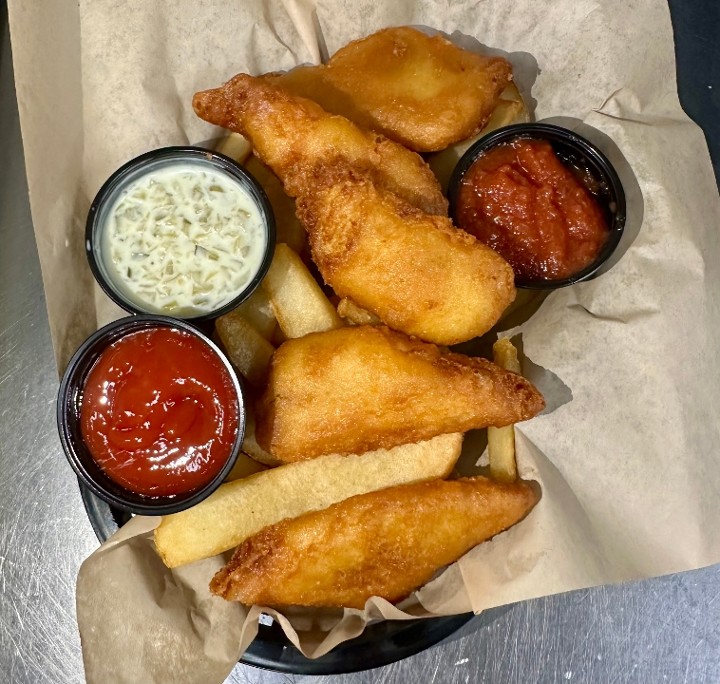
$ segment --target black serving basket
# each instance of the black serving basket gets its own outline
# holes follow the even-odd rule
[[[438,643],[459,629],[473,617],[472,612],[454,616],[423,619],[383,621],[369,624],[358,637],[340,644],[327,654],[315,659],[308,659],[289,642],[278,623],[269,617],[259,623],[258,634],[240,659],[241,663],[285,674],[314,675],[330,675],[356,672],[387,665],[418,653]],[[81,495],[89,520],[100,543],[105,541],[130,519],[130,514],[112,506],[96,496],[80,482]]]

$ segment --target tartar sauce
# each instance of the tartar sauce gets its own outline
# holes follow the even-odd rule
[[[122,191],[107,213],[102,240],[104,263],[117,287],[135,304],[149,312],[183,316],[201,315],[218,309],[239,295],[250,283],[261,267],[267,244],[267,231],[255,199],[240,184],[211,166],[198,163],[181,163],[161,166],[130,182]]]

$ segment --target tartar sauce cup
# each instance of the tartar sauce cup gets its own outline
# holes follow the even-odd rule
[[[92,334],[74,354],[61,380],[57,403],[57,420],[60,438],[66,457],[82,483],[101,499],[114,506],[132,513],[146,515],[164,515],[178,512],[199,503],[217,489],[230,472],[238,457],[245,431],[245,402],[241,384],[229,361],[211,340],[190,323],[170,317],[140,314],[115,321]],[[158,346],[158,336],[175,345],[175,350]],[[215,441],[206,439],[210,431]],[[135,405],[137,412],[128,411]]]
[[[261,282],[271,264],[275,242],[275,222],[271,206],[261,186],[243,167],[224,155],[198,147],[182,146],[156,149],[132,159],[113,173],[98,192],[91,206],[86,223],[86,254],[93,275],[106,294],[122,308],[131,313],[149,313],[199,321],[212,319],[230,311],[251,295]]]
[[[605,155],[593,144],[575,132],[555,125],[538,123],[512,125],[495,130],[474,143],[459,160],[450,178],[448,189],[450,214],[456,226],[462,228],[458,198],[464,180],[475,163],[494,148],[521,140],[539,140],[548,142],[557,157],[563,165],[575,171],[576,177],[584,176],[586,180],[581,182],[593,197],[603,214],[608,231],[608,235],[593,260],[587,266],[568,276],[554,279],[544,278],[526,278],[516,275],[516,287],[525,289],[542,290],[557,289],[590,279],[604,272],[608,261],[618,246],[624,230],[626,218],[626,203],[624,189],[616,171]]]

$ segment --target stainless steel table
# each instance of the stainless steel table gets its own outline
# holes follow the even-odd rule
[[[83,667],[74,614],[74,583],[79,564],[98,545],[82,506],[76,481],[62,454],[55,427],[54,406],[57,385],[39,269],[27,198],[20,134],[13,89],[6,11],[3,3],[0,37],[0,597],[0,683],[26,684],[83,682]],[[319,682],[353,683],[394,682],[719,682],[720,677],[720,565],[705,570],[621,586],[577,592],[492,610],[476,618],[444,642],[416,656],[383,668],[351,675],[318,678]],[[678,45],[678,65],[688,77],[679,90],[688,111],[706,126],[715,160],[720,156],[720,80],[717,35],[712,26],[720,26],[720,3],[671,1]],[[227,682],[268,684],[308,681],[309,677],[281,675],[238,665]]]

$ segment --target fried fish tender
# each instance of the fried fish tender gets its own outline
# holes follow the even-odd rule
[[[458,47],[440,35],[431,37],[409,26],[385,29],[350,43],[335,53],[326,65],[298,67],[282,75],[267,75],[269,80],[291,93],[314,100],[329,112],[345,116],[362,127],[377,131],[415,151],[428,152],[441,150],[476,133],[484,126],[498,102],[500,94],[512,78],[512,67],[505,58],[483,56]]]
[[[153,536],[156,548],[167,567],[176,567],[218,554],[236,547],[248,538],[270,525],[313,511],[320,510],[353,496],[388,487],[447,477],[458,459],[463,441],[463,434],[441,435],[427,441],[353,456],[333,455],[272,468],[220,487],[206,499],[188,509],[163,517]]]
[[[420,156],[383,136],[362,130],[344,117],[329,114],[313,101],[291,95],[261,78],[239,74],[219,88],[196,93],[193,99],[194,110],[200,118],[242,134],[252,142],[254,154],[280,178],[287,193],[294,198],[314,192],[316,170],[324,165],[339,162],[361,170],[369,175],[374,182],[403,198],[412,205],[432,214],[447,215],[447,202],[433,173]]]
[[[392,328],[437,344],[452,345],[482,335],[492,327],[515,297],[514,275],[511,266],[496,252],[468,234],[455,228],[448,218],[428,215],[348,169],[328,167],[317,173],[315,192],[298,200],[298,216],[308,232],[312,256],[323,278],[341,298],[348,298]]]
[[[378,596],[395,603],[428,581],[437,570],[453,562],[473,547],[509,528],[526,516],[539,499],[535,487],[524,481],[504,485],[482,477],[399,486],[353,497],[322,510],[284,521],[266,528],[240,545],[229,563],[215,575],[210,584],[212,593],[247,604],[363,608],[370,597]]]
[[[272,357],[267,386],[256,406],[256,438],[261,447],[283,462],[291,462],[330,453],[357,453],[424,440],[439,434],[461,432],[490,425],[501,426],[531,418],[543,409],[544,401],[537,389],[523,377],[500,368],[486,360],[440,350],[436,345],[425,343],[384,327],[354,326],[309,335],[282,343]]]
[[[306,243],[306,234],[296,215],[294,199],[288,196],[285,192],[281,182],[275,174],[255,156],[251,154],[243,166],[260,184],[265,192],[271,205],[275,220],[276,232],[276,243],[283,243],[289,245],[295,252],[301,253]]]
[[[531,121],[531,115],[516,85],[511,82],[501,94],[498,102],[490,117],[480,132],[442,151],[427,157],[428,163],[443,188],[446,192],[453,171],[459,160],[469,147],[482,137],[497,129],[508,125],[520,123],[527,123]]]

